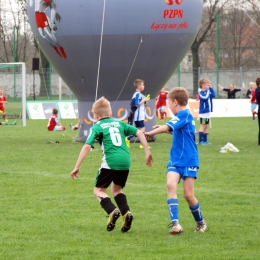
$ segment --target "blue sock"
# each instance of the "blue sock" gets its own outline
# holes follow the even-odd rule
[[[173,199],[168,199],[167,202],[169,212],[171,221],[173,223],[177,221],[178,221],[178,199],[177,199],[171,198]]]
[[[129,140],[131,140],[133,136],[134,135],[131,135],[126,138]]]
[[[203,133],[204,142],[205,142],[209,141],[207,140],[207,136],[208,134],[207,133]]]
[[[200,205],[199,202],[194,206],[189,206],[190,210],[193,215],[194,218],[196,222],[203,222],[203,217],[200,209]]]
[[[203,141],[204,137],[203,139],[204,136],[204,133],[203,132],[199,132],[199,143]]]

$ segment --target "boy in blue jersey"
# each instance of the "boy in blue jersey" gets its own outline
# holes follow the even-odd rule
[[[199,87],[200,85],[199,92],[199,97],[200,101],[199,106],[199,118],[200,122],[199,135],[199,140],[198,144],[201,145],[207,145],[212,143],[208,142],[208,137],[207,128],[210,121],[211,112],[213,112],[213,104],[212,100],[216,95],[213,87],[211,87],[211,82],[207,79],[204,78],[199,81]]]
[[[128,119],[128,123],[132,125],[134,120],[134,122],[136,127],[143,132],[145,131],[145,122],[144,124],[146,110],[145,106],[149,98],[145,96],[141,93],[144,89],[145,88],[144,84],[144,80],[140,79],[136,79],[134,82],[134,86],[136,90],[132,97],[131,103],[130,106],[130,114]],[[125,140],[128,147],[130,148],[130,139],[134,136],[130,136]],[[140,148],[144,148],[141,145]]]
[[[168,97],[168,104],[174,116],[166,125],[156,126],[154,130],[144,133],[149,140],[156,134],[166,133],[170,132],[173,136],[172,141],[172,146],[170,152],[170,158],[167,167],[167,192],[168,196],[167,203],[171,221],[169,234],[174,235],[183,232],[183,229],[179,223],[178,210],[177,186],[181,179],[183,178],[184,196],[189,205],[189,208],[196,222],[196,227],[195,232],[204,232],[207,230],[207,226],[201,212],[200,205],[194,194],[194,184],[199,166],[199,158],[197,148],[195,141],[195,124],[194,119],[189,109],[186,108],[188,101],[188,93],[186,89],[180,87],[176,87],[169,92]]]
[[[126,183],[128,177],[131,161],[129,151],[124,140],[126,135],[132,135],[137,136],[144,147],[144,151],[146,156],[146,165],[151,166],[153,160],[145,137],[142,131],[139,130],[135,127],[118,120],[111,118],[112,114],[110,103],[106,98],[102,97],[93,104],[93,109],[94,117],[97,121],[97,123],[91,127],[86,141],[80,153],[74,169],[70,174],[70,175],[73,180],[78,177],[79,169],[84,159],[93,146],[94,147],[95,140],[99,140],[103,154],[101,166],[97,173],[94,190],[94,194],[99,201],[103,209],[110,215],[107,224],[107,231],[112,231],[115,227],[117,219],[122,215],[123,217],[122,232],[126,232],[131,228],[131,224],[134,217],[129,208],[126,195],[121,192]],[[106,192],[106,190],[112,182],[111,191],[118,208],[113,204]]]

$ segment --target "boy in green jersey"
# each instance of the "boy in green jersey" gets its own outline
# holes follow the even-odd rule
[[[153,161],[146,139],[142,131],[130,125],[112,118],[112,112],[110,102],[103,97],[102,97],[93,104],[93,109],[94,117],[97,121],[97,123],[91,127],[86,141],[80,153],[74,169],[70,174],[72,179],[78,178],[79,169],[81,164],[88,153],[94,145],[96,139],[99,141],[103,154],[102,162],[95,181],[94,193],[103,208],[109,215],[107,226],[107,231],[112,231],[115,227],[117,219],[122,215],[123,217],[122,232],[127,232],[131,227],[133,216],[127,203],[127,199],[125,194],[123,194],[122,190],[126,183],[130,167],[131,158],[125,142],[125,137],[129,135],[133,135],[138,137],[144,148],[146,162],[147,166],[151,166]],[[106,190],[112,182],[111,190],[118,208],[114,205],[109,197],[106,193]]]

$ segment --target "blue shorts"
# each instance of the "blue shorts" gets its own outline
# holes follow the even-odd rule
[[[186,177],[189,177],[197,179],[198,167],[181,167],[168,165],[167,168],[167,173],[170,172],[175,172],[179,174],[180,174],[181,177],[184,181]]]
[[[255,110],[257,108],[258,104],[251,104],[251,110]]]
[[[144,120],[140,121],[135,121],[135,125],[137,128],[141,128],[145,127]]]

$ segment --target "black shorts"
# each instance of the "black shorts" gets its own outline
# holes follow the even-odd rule
[[[208,125],[210,120],[210,118],[200,118],[200,124],[204,125]]]
[[[98,172],[96,178],[95,185],[93,186],[100,188],[107,188],[111,183],[112,182],[117,185],[121,186],[123,188],[125,185],[128,177],[129,171],[130,170],[116,170],[100,168]]]

